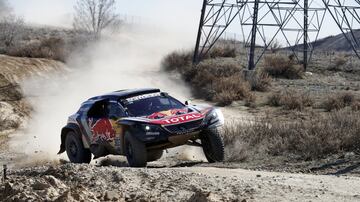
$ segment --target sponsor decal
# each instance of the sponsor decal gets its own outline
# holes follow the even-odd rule
[[[188,109],[186,108],[182,109],[172,109],[167,111],[163,111],[154,113],[146,118],[153,119],[159,119],[164,118],[168,116],[172,116],[177,115],[186,114],[188,111]]]
[[[103,118],[98,120],[93,123],[93,119],[89,120],[89,124],[91,128],[92,135],[92,142],[95,143],[99,143],[105,141],[109,141],[114,139],[116,133],[109,119],[107,119]]]
[[[120,137],[116,137],[114,141],[116,149],[117,148],[121,148],[121,144],[122,146],[121,142],[121,138]]]
[[[149,136],[159,136],[160,134],[160,132],[146,132],[146,135]]]
[[[130,103],[136,101],[148,98],[154,97],[161,96],[161,93],[153,93],[149,94],[146,94],[133,97],[129,98],[126,99],[126,101]]]
[[[149,121],[154,124],[167,125],[171,125],[176,124],[183,123],[195,120],[201,119],[205,116],[203,114],[197,113],[189,113],[191,114],[187,114],[173,117],[165,118],[157,120]]]

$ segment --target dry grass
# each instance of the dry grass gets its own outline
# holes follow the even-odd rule
[[[289,90],[291,91],[278,92],[272,93],[268,98],[268,105],[275,107],[280,107],[281,105],[284,109],[289,110],[295,110],[302,111],[305,107],[309,107],[313,105],[314,101],[312,97],[307,93],[305,93],[297,91]]]
[[[45,38],[47,39],[42,39],[41,41],[30,43],[30,44],[15,46],[8,50],[7,54],[11,56],[21,57],[38,58],[43,58],[52,59],[64,62],[70,53],[66,51],[65,46],[65,41],[59,38]]]
[[[176,70],[178,71],[182,71],[182,69],[187,68],[191,66],[192,54],[192,52],[176,51],[178,52],[173,52],[167,55],[162,61],[162,68],[166,71],[172,71]]]
[[[209,54],[210,58],[227,57],[235,58],[237,53],[236,54],[236,49],[229,46],[225,46],[223,47],[213,47],[210,52]]]
[[[356,100],[356,101],[352,103],[351,108],[353,111],[360,111],[360,100]]]
[[[344,65],[347,63],[348,59],[343,55],[337,55],[334,60],[332,64],[328,69],[328,70],[333,71],[341,71]]]
[[[264,72],[258,72],[248,79],[245,79],[242,65],[235,61],[224,60],[220,59],[207,59],[195,66],[191,63],[192,56],[192,52],[173,52],[165,57],[162,62],[162,68],[166,71],[174,71],[180,73],[183,79],[191,85],[194,96],[216,102],[222,106],[230,105],[233,101],[244,100],[246,105],[250,107],[255,107],[254,103],[256,98],[255,95],[250,91],[267,91],[271,85],[272,79]],[[232,52],[230,48],[226,48],[220,51],[215,48],[213,51],[219,51],[216,53],[212,53],[218,57],[232,57],[228,52]]]
[[[302,78],[303,74],[303,68],[299,65],[294,62],[295,61],[284,56],[278,55],[269,55],[264,57],[264,64],[263,71],[267,73],[269,75],[278,78],[294,79],[298,79]]]
[[[224,140],[226,145],[227,161],[242,161],[248,158],[252,158],[253,153],[266,159],[268,155],[275,156],[283,156],[305,160],[315,159],[325,157],[330,154],[356,150],[360,142],[360,113],[348,111],[337,111],[327,114],[323,117],[319,116],[310,118],[310,120],[299,120],[292,122],[286,122],[274,120],[266,118],[257,120],[252,124],[237,124],[227,125],[224,130]]]
[[[228,105],[232,103],[232,101],[241,100],[247,98],[250,94],[251,88],[249,83],[245,79],[242,70],[241,66],[234,64],[225,63],[221,64],[205,61],[196,66],[196,71],[192,72],[192,78],[189,79],[191,84],[194,88],[194,94],[207,99],[208,100],[217,102],[219,105],[223,106]]]
[[[329,112],[335,110],[339,110],[348,106],[351,106],[355,100],[355,96],[352,94],[347,92],[345,93],[341,93],[337,94],[327,97],[325,101],[322,103],[322,107],[327,111]]]
[[[264,92],[268,91],[271,86],[272,80],[267,73],[260,71],[261,72],[256,72],[254,75],[249,78],[248,79],[249,82],[252,90],[255,91]]]

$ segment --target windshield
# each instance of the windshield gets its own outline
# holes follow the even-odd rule
[[[148,94],[150,95],[136,97],[127,99],[123,104],[127,109],[128,113],[132,116],[148,116],[153,114],[157,112],[170,110],[173,109],[183,109],[185,106],[177,100],[169,96],[163,96],[160,94]]]

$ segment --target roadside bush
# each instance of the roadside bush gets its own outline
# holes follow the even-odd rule
[[[224,131],[224,139],[227,156],[227,161],[242,161],[246,159],[258,157],[267,158],[268,155],[273,156],[285,156],[289,158],[308,160],[326,157],[326,155],[343,152],[357,150],[360,142],[360,113],[347,111],[339,111],[330,113],[325,116],[311,117],[310,120],[299,120],[286,122],[273,119],[266,118],[255,120],[251,123],[239,123],[226,125]]]
[[[267,73],[260,71],[261,72],[256,72],[254,75],[249,78],[248,79],[249,82],[251,87],[251,90],[255,91],[264,92],[268,91],[271,86],[272,80]]]
[[[303,70],[301,66],[296,64],[294,61],[284,56],[274,55],[269,55],[264,57],[264,66],[262,70],[269,75],[277,78],[296,79],[301,79],[303,75]]]
[[[338,110],[352,105],[355,99],[354,95],[350,93],[341,93],[343,94],[339,94],[327,97],[325,101],[324,101],[322,105],[325,110],[329,112],[334,110]]]
[[[236,56],[236,49],[234,48],[229,47],[231,46],[225,46],[223,47],[214,47],[211,49],[209,54],[210,58],[224,57],[228,57],[235,58]]]
[[[356,100],[351,106],[352,110],[355,111],[360,111],[360,100]]]
[[[223,106],[231,104],[233,100],[234,101],[245,99],[251,95],[251,87],[249,83],[245,79],[242,71],[242,67],[235,63],[228,63],[226,62],[222,63],[210,61],[204,61],[199,64],[195,69],[193,76],[190,80],[191,85],[193,86],[195,96],[206,98],[207,100],[214,101]]]
[[[38,58],[44,58],[58,60],[64,62],[69,54],[70,53],[65,51],[65,43],[62,39],[58,38],[48,38],[42,40],[38,42],[34,42],[29,44],[23,45],[17,45],[19,46],[9,48],[7,54],[11,56],[21,57]]]
[[[278,107],[282,106],[282,101],[281,103],[282,95],[280,92],[276,92],[271,94],[270,94],[267,99],[267,103],[269,106]]]
[[[162,61],[162,68],[166,71],[172,71],[176,70],[182,72],[183,70],[182,71],[183,68],[188,69],[192,64],[191,65],[192,57],[192,52],[173,52],[165,56],[165,57]]]
[[[230,105],[233,101],[244,100],[246,105],[249,106],[254,107],[254,101],[256,98],[250,90],[266,91],[271,84],[271,78],[265,73],[258,73],[253,79],[248,81],[245,79],[242,65],[235,61],[212,59],[208,59],[204,60],[197,65],[193,65],[191,60],[192,58],[192,53],[182,52],[173,52],[165,57],[162,62],[162,68],[166,71],[177,71],[187,83],[189,83],[192,88],[194,96],[208,100],[213,101],[222,106]],[[215,55],[221,57],[231,56],[229,55],[226,47],[223,51],[215,54]],[[214,51],[218,51],[215,48]]]
[[[312,106],[314,101],[308,93],[303,93],[296,91],[287,91],[283,92],[276,92],[272,94],[268,97],[268,105],[276,107],[282,106],[284,109],[289,110],[295,110],[302,111],[305,107],[309,107]]]
[[[250,91],[250,86],[248,82],[243,79],[242,75],[237,74],[229,77],[224,77],[214,81],[213,84],[214,96],[211,100],[212,100],[218,103],[219,105],[224,106],[231,104],[232,102],[233,101],[245,99],[251,96]]]

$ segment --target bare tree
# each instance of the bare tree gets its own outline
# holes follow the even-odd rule
[[[22,33],[24,26],[24,21],[21,17],[17,17],[14,15],[11,14],[6,17],[3,17],[0,21],[0,41],[6,46],[4,47],[8,47],[12,46],[18,37]]]
[[[0,45],[7,48],[13,45],[16,40],[22,33],[22,32],[24,25],[24,21],[23,19],[12,14],[12,10],[9,5],[7,0],[0,0]]]
[[[75,6],[75,16],[73,25],[74,29],[84,31],[90,32],[96,39],[100,37],[103,31],[107,28],[113,28],[119,26],[120,22],[121,22],[118,14],[116,14],[115,7],[115,0],[78,0]]]

